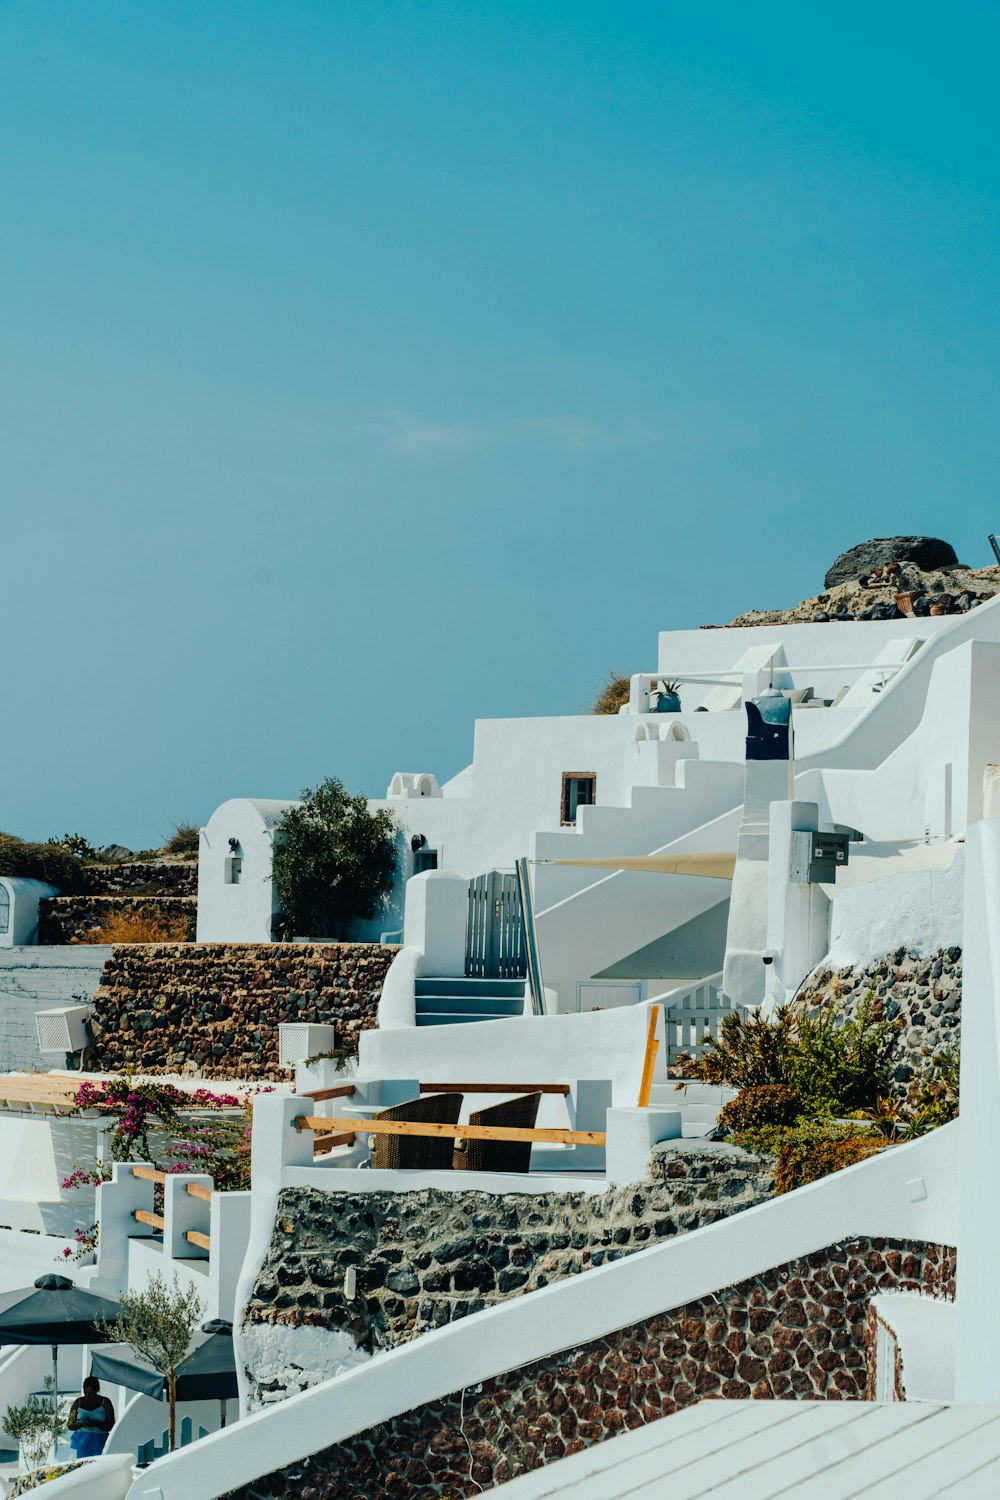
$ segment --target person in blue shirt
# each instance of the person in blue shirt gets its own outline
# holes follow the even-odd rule
[[[70,1442],[74,1455],[78,1458],[97,1456],[102,1453],[110,1431],[115,1421],[114,1408],[110,1400],[100,1394],[100,1383],[96,1377],[91,1376],[83,1381],[83,1394],[72,1403],[68,1423],[71,1435]]]

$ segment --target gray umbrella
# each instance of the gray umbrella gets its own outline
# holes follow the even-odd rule
[[[239,1396],[231,1324],[222,1320],[213,1320],[201,1326],[207,1336],[176,1367],[176,1395],[179,1402],[219,1399],[220,1403],[221,1425],[225,1427],[226,1401]],[[92,1353],[91,1374],[110,1383],[118,1384],[160,1400],[167,1396],[167,1378],[125,1345],[112,1344]]]
[[[0,1297],[0,1344],[52,1345],[54,1389],[58,1394],[58,1345],[63,1344],[107,1343],[113,1337],[96,1326],[101,1321],[118,1322],[121,1314],[118,1302],[81,1289],[65,1276],[49,1274],[36,1279],[33,1287],[8,1293]]]

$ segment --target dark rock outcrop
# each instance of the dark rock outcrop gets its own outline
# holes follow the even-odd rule
[[[954,566],[958,560],[953,548],[946,542],[936,538],[921,536],[897,536],[899,537],[872,539],[855,546],[839,556],[825,575],[824,586],[829,588],[870,575],[873,569],[892,563],[912,562],[925,571]]]

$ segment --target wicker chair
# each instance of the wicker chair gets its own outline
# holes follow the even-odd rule
[[[468,1139],[454,1151],[452,1164],[455,1170],[526,1173],[529,1169],[532,1142]],[[534,1126],[542,1093],[532,1093],[521,1095],[470,1114],[469,1125],[496,1126],[530,1129]]]
[[[453,1140],[449,1137],[431,1137],[388,1134],[371,1136],[371,1165],[373,1169],[449,1169],[452,1164]],[[380,1112],[373,1119],[428,1123],[457,1124],[463,1101],[462,1093],[427,1094]]]

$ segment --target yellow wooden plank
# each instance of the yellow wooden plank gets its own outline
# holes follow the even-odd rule
[[[138,1222],[158,1230],[162,1231],[164,1227],[164,1220],[162,1216],[143,1210],[135,1210],[132,1217]]]
[[[648,1107],[649,1100],[654,1073],[655,1060],[659,1044],[655,1036],[659,1008],[653,1005],[650,1009],[642,1076],[639,1093],[638,1106],[642,1108]]]
[[[605,1145],[605,1132],[577,1131],[555,1128],[533,1129],[492,1126],[479,1126],[375,1119],[367,1121],[298,1116],[292,1122],[297,1129],[309,1129],[317,1132],[352,1131],[361,1134],[387,1134],[447,1138],[567,1144]]]

